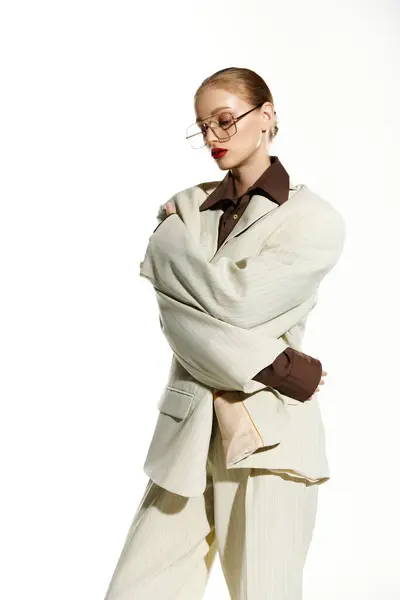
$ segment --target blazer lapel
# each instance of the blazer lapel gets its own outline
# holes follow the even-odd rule
[[[241,234],[267,214],[277,209],[281,206],[265,196],[254,194],[237,224],[218,249],[218,236],[219,222],[224,210],[214,208],[202,211],[199,211],[199,207],[204,201],[204,191],[208,195],[216,186],[210,187],[206,191],[203,186],[198,186],[189,192],[198,197],[194,200],[188,201],[186,194],[178,194],[175,198],[175,204],[182,219],[188,227],[194,240],[199,242],[206,256],[209,261],[213,260],[217,253],[224,248],[229,241]],[[288,200],[301,186],[290,183],[289,195]]]
[[[223,198],[235,198],[234,184],[231,171],[227,172],[222,180],[203,182],[177,193],[174,198],[178,214],[187,226],[194,241],[199,244],[202,251],[209,261],[213,260],[217,253],[225,248],[226,244],[249,229],[255,223],[284,204],[301,186],[295,185],[276,155],[272,155],[271,164],[258,179],[248,188],[251,198],[243,214],[229,234],[218,249],[219,222],[224,211],[222,206],[217,201]],[[162,220],[165,216],[165,204],[160,209],[157,219]]]
[[[263,217],[274,210],[278,209],[280,205],[266,197],[255,193],[252,197],[239,221],[218,249],[218,232],[220,219],[223,213],[223,209],[211,209],[199,212],[201,223],[200,241],[202,246],[210,251],[209,260],[212,260],[220,250],[222,250],[229,241],[241,234]]]
[[[279,208],[280,205],[264,196],[256,194],[254,194],[237,224],[227,237],[225,241],[222,243],[221,248],[231,239],[239,235],[264,216],[273,210]]]

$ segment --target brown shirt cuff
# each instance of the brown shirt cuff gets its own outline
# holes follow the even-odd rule
[[[304,402],[312,396],[320,382],[322,374],[322,363],[318,360],[306,354],[289,347],[282,352],[275,360],[272,364],[261,370],[253,379],[274,388],[283,394],[293,398]]]

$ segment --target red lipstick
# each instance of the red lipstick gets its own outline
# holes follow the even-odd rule
[[[213,158],[218,159],[225,155],[226,154],[228,150],[227,149],[219,148],[213,148],[212,150],[212,154]]]

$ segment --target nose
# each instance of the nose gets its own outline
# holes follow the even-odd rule
[[[219,141],[217,137],[211,128],[212,127],[208,127],[206,133],[203,137],[206,144],[206,145],[210,146],[211,144]],[[211,136],[210,134],[211,131]]]

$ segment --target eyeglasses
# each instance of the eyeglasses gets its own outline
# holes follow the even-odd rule
[[[261,102],[256,106],[237,117],[234,117],[230,112],[223,110],[213,117],[209,124],[206,123],[209,119],[194,123],[187,128],[186,133],[186,139],[190,142],[192,149],[199,149],[205,146],[205,137],[207,133],[207,129],[210,128],[219,141],[223,142],[228,140],[237,133],[236,123],[242,118],[256,109],[262,106],[265,102]]]

